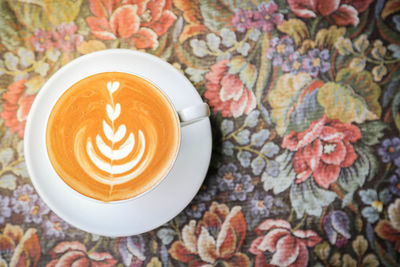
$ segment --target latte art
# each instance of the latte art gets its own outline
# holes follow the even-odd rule
[[[74,189],[87,196],[105,201],[117,200],[130,198],[148,190],[158,182],[168,171],[176,155],[179,143],[179,123],[172,107],[167,98],[152,84],[136,76],[123,73],[104,73],[94,75],[80,81],[69,89],[57,102],[49,119],[47,131],[47,141],[48,153],[53,166],[61,178]]]
[[[80,144],[75,147],[75,156],[82,159],[79,163],[83,169],[91,169],[90,164],[94,164],[98,169],[107,173],[108,177],[102,177],[98,175],[94,175],[93,177],[103,183],[111,185],[124,182],[134,178],[143,171],[145,165],[149,158],[148,155],[144,157],[146,145],[145,137],[142,131],[138,129],[138,142],[135,142],[135,137],[133,133],[129,133],[123,144],[117,147],[117,143],[126,137],[127,129],[123,123],[117,127],[116,120],[121,115],[121,107],[120,103],[114,103],[113,93],[119,89],[120,83],[109,81],[106,86],[112,103],[106,105],[106,112],[111,125],[105,120],[102,121],[102,127],[104,135],[108,139],[109,145],[102,139],[101,135],[97,134],[95,144],[100,152],[106,159],[103,158],[97,154],[94,146],[90,137],[88,139],[86,143],[86,152],[91,162],[87,162],[82,154],[83,153],[81,144],[83,140],[79,140],[85,135],[78,132],[75,139],[75,144]],[[117,160],[126,159],[133,151],[135,144],[139,149],[139,153],[134,157],[121,164],[116,164]]]

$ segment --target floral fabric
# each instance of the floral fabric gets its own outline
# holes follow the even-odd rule
[[[285,1],[191,0],[81,0],[36,1],[2,0],[0,7],[0,266],[399,266],[400,259],[400,0],[289,0]],[[69,225],[53,213],[38,196],[30,182],[24,161],[23,144],[25,123],[34,99],[44,82],[61,67],[76,57],[107,48],[125,48],[144,51],[166,60],[189,78],[212,111],[213,153],[209,171],[201,189],[187,208],[165,225],[142,235],[117,238],[107,238],[86,233]]]

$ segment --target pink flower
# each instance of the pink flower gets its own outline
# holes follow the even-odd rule
[[[306,131],[299,133],[293,131],[289,135],[285,136],[282,143],[282,147],[293,151],[297,151],[294,157],[293,165],[297,175],[296,184],[304,181],[313,175],[314,179],[318,185],[326,189],[331,184],[335,182],[339,175],[340,169],[351,166],[358,157],[355,152],[352,144],[361,138],[361,133],[358,127],[350,124],[344,124],[336,120],[331,120],[324,115],[320,120],[312,123]]]
[[[258,226],[255,231],[258,236],[251,244],[249,251],[256,256],[255,262],[255,266],[269,266],[274,265],[279,266],[302,267],[307,266],[309,256],[307,247],[312,247],[319,243],[322,239],[312,230],[292,230],[290,224],[284,220],[279,220],[267,219]],[[263,253],[267,251],[273,253],[272,259],[268,264],[266,263],[267,259]]]
[[[72,22],[71,22],[67,24],[63,23],[56,27],[56,31],[53,32],[53,37],[56,41],[55,45],[57,49],[61,49],[65,52],[69,52],[73,51],[74,47],[80,45],[83,40],[82,36],[76,33],[78,29],[78,27]]]
[[[253,13],[251,10],[247,10],[245,11],[242,9],[238,9],[235,14],[235,15],[232,19],[232,23],[238,32],[244,32],[251,28],[253,25]]]
[[[350,25],[354,26],[358,25],[359,21],[358,14],[366,10],[373,0],[328,0],[330,1],[322,0],[288,0],[289,5],[291,9],[295,15],[304,18],[314,18],[319,15],[326,17],[329,21],[334,23],[340,26],[345,26]]]
[[[117,262],[112,255],[106,252],[101,253],[95,252],[88,252],[85,246],[81,243],[77,241],[68,242],[62,242],[56,245],[49,253],[52,257],[52,260],[45,267],[64,266],[96,266],[109,267],[114,266]]]
[[[228,73],[228,60],[222,60],[211,66],[211,71],[205,76],[207,80],[206,87],[207,90],[204,95],[209,100],[209,105],[213,108],[214,112],[220,111],[224,117],[228,117],[232,116],[236,118],[244,114],[247,114],[256,107],[256,100],[253,92],[245,86],[237,74],[232,75]]]
[[[31,37],[30,41],[33,46],[35,49],[35,51],[42,52],[53,47],[52,35],[51,32],[47,31],[43,31],[42,29],[38,29],[34,31],[34,35]]]
[[[258,6],[258,11],[254,11],[254,26],[258,29],[262,30],[265,32],[274,30],[275,26],[275,25],[279,25],[282,23],[283,19],[283,15],[275,12],[279,11],[278,10],[278,6],[275,2],[271,1],[267,3],[269,4],[262,3],[262,4]]]

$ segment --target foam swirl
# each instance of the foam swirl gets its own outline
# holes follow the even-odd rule
[[[112,144],[108,145],[99,134],[96,135],[95,142],[89,137],[86,142],[86,152],[92,164],[102,171],[106,172],[111,179],[105,179],[99,175],[95,175],[96,178],[103,183],[109,184],[122,183],[134,178],[141,172],[141,166],[147,162],[142,160],[146,149],[146,139],[142,131],[138,129],[138,142],[136,142],[134,133],[130,132],[121,146],[120,144],[117,149],[116,144],[122,140],[127,136],[127,128],[125,124],[122,124],[116,127],[116,120],[122,112],[121,103],[114,103],[114,99],[113,94],[119,89],[120,83],[117,81],[109,81],[107,84],[107,88],[112,103],[106,105],[106,112],[111,124],[110,126],[105,119],[102,122],[102,127],[104,135],[109,141]],[[76,148],[78,156],[82,153],[80,144]],[[132,156],[135,146],[138,146],[138,153],[134,156]],[[87,167],[87,162],[84,161],[85,157],[79,157],[83,158],[82,167]],[[125,160],[122,164],[116,164],[116,161]],[[97,154],[95,147],[100,151],[101,155]],[[84,135],[78,135],[75,137],[79,138]],[[78,140],[78,144],[83,143]]]

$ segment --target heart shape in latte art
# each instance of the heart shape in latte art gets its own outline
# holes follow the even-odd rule
[[[97,74],[86,78],[75,84],[62,95],[54,107],[49,118],[46,134],[46,141],[49,158],[58,175],[71,187],[80,193],[95,199],[106,201],[122,200],[134,197],[149,190],[163,178],[171,167],[178,151],[180,131],[178,119],[172,105],[159,89],[149,82],[137,76],[125,73],[111,72]]]

